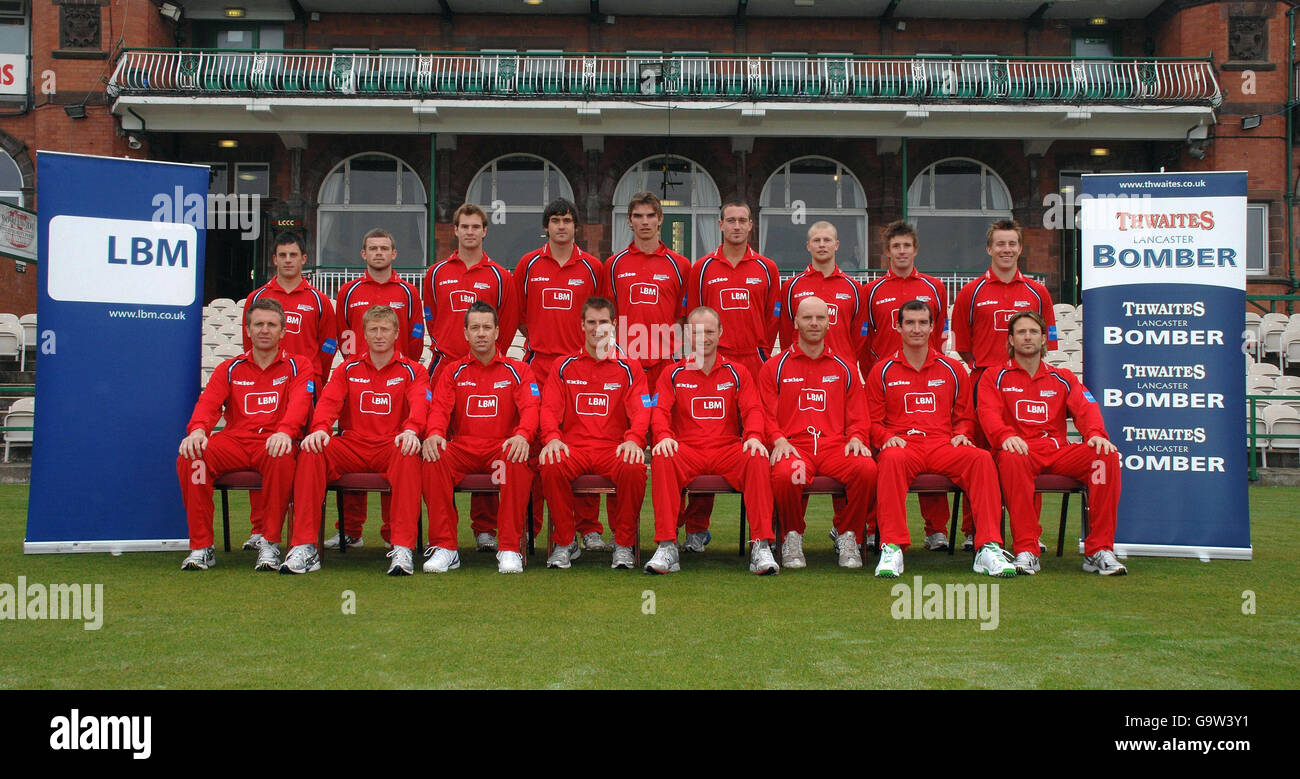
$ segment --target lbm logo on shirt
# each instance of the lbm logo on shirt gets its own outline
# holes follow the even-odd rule
[[[542,292],[542,308],[546,309],[569,310],[573,308],[574,296],[571,290],[563,288],[545,288]]]
[[[470,307],[477,299],[477,294],[471,291],[455,290],[450,295],[451,310],[455,312],[467,311]]]
[[[287,311],[284,313],[285,319],[285,333],[297,334],[301,333],[302,316],[299,312]]]
[[[934,413],[936,409],[936,397],[934,393],[928,392],[920,392],[916,393],[906,393],[904,396],[904,413]]]
[[[575,409],[577,414],[582,415],[607,416],[609,412],[609,396],[602,393],[578,393],[575,398]]]
[[[498,408],[498,398],[494,395],[471,395],[467,397],[466,411],[466,415],[470,417],[496,417]]]
[[[367,390],[362,392],[360,400],[360,409],[361,413],[379,414],[384,415],[388,414],[392,408],[391,397],[390,393],[381,393]]]
[[[720,302],[722,310],[750,309],[750,298],[748,289],[740,288],[727,288],[720,291]]]
[[[1017,400],[1015,410],[1016,419],[1021,422],[1038,423],[1048,423],[1048,409],[1047,404],[1041,401],[1029,400]]]
[[[799,396],[798,405],[798,410],[804,410],[822,412],[826,411],[826,392],[824,389],[802,388]]]
[[[827,305],[830,325],[836,325],[838,322],[838,305],[828,303]]]
[[[244,413],[248,415],[268,413],[272,413],[276,411],[278,407],[279,392],[266,392],[264,393],[250,393],[245,396],[245,406]]]
[[[723,419],[725,414],[725,403],[722,397],[697,397],[692,399],[691,414],[693,419],[702,420]]]
[[[634,283],[631,287],[629,293],[629,304],[645,304],[654,305],[658,303],[659,289],[657,285],[646,283]]]

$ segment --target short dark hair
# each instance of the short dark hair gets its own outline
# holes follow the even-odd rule
[[[1018,241],[1023,247],[1024,242],[1022,226],[1018,222],[1013,219],[1002,219],[994,222],[989,228],[986,234],[986,246],[992,246],[992,241],[994,232],[999,231],[1014,231],[1017,233]]]
[[[653,192],[647,191],[641,191],[633,195],[629,201],[627,211],[630,220],[632,211],[639,205],[649,205],[653,210],[656,215],[662,218],[663,214],[661,201]]]
[[[907,222],[902,220],[897,220],[890,223],[883,228],[882,235],[882,242],[886,252],[893,238],[901,236],[909,236],[911,239],[915,248],[919,249],[919,241],[917,232],[913,226]]]
[[[488,223],[488,219],[484,210],[476,204],[466,202],[455,209],[450,220],[453,228],[459,225],[460,217],[467,216],[478,216],[481,222],[485,227]]]
[[[615,304],[610,300],[604,297],[598,296],[592,296],[587,299],[582,308],[581,313],[582,319],[585,320],[586,312],[591,309],[601,309],[610,311],[611,320],[616,319],[617,314]]]
[[[721,220],[727,209],[734,207],[742,207],[746,209],[748,217],[752,219],[752,209],[747,202],[740,200],[732,200],[727,202],[726,202],[720,207],[719,214],[719,219]]]
[[[542,224],[543,228],[547,227],[552,216],[572,215],[576,224],[578,217],[577,206],[570,199],[560,197],[555,199],[548,203],[543,212],[542,217]]]
[[[492,314],[494,326],[499,325],[498,315],[496,309],[490,304],[481,300],[475,300],[466,311],[464,318],[464,325],[468,328],[468,323],[469,315],[473,313],[488,313]]]
[[[362,248],[364,249],[368,241],[373,238],[380,238],[388,240],[392,249],[396,250],[395,240],[391,232],[383,228],[377,227],[368,231],[363,237],[363,244]]]
[[[279,316],[282,328],[285,324],[285,312],[280,302],[273,298],[261,297],[246,306],[244,314],[244,323],[246,328],[251,321],[251,316],[254,311],[261,310],[271,311]]]
[[[1007,329],[1008,339],[1006,347],[1009,356],[1014,355],[1014,350],[1011,340],[1014,334],[1017,321],[1023,318],[1029,318],[1036,323],[1039,328],[1041,333],[1046,336],[1049,331],[1045,320],[1042,315],[1035,311],[1025,310],[1014,314],[1009,320]],[[1040,357],[1045,357],[1048,351],[1046,339],[1040,351]]]
[[[307,252],[305,241],[301,235],[294,231],[286,231],[279,234],[275,239],[272,249],[273,253],[281,246],[292,244],[296,244],[300,252],[305,255]]]
[[[925,311],[931,324],[933,324],[934,318],[933,313],[928,304],[918,299],[913,299],[902,304],[898,310],[897,315],[897,325],[902,326],[903,316],[905,311]]]

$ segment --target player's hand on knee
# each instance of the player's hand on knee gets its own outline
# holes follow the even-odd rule
[[[325,431],[315,431],[302,440],[301,449],[311,453],[318,454],[322,452],[325,446],[329,443],[330,437],[329,433]]]
[[[419,453],[421,449],[421,442],[417,434],[410,430],[404,430],[394,438],[394,443],[404,457]]]
[[[1025,455],[1029,453],[1029,449],[1026,442],[1021,438],[1017,436],[1011,436],[1002,443],[1002,450],[1007,451],[1014,452],[1018,454]]]
[[[742,446],[742,450],[753,456],[760,456],[765,458],[769,457],[769,451],[758,438],[754,437],[747,438]]]
[[[668,457],[674,456],[678,449],[678,442],[674,439],[670,437],[665,437],[655,444],[652,450],[652,455]]]
[[[617,452],[621,460],[630,464],[640,464],[644,463],[644,452],[641,446],[629,441],[623,441],[617,448]]]
[[[196,429],[182,440],[179,449],[180,455],[189,459],[199,459],[206,448],[208,442],[206,432],[201,429]]]
[[[861,456],[872,457],[871,449],[857,437],[855,436],[850,438],[845,448],[845,456]]]
[[[529,452],[529,443],[522,435],[514,435],[503,442],[501,449],[506,453],[508,461],[514,463],[522,463],[527,460]]]
[[[907,444],[907,440],[900,436],[893,436],[886,441],[882,446],[881,449],[896,448],[905,448]]]
[[[293,442],[290,436],[281,432],[277,432],[269,437],[266,442],[266,448],[268,455],[274,458],[283,456],[292,452],[293,446]]]
[[[1086,443],[1100,455],[1107,455],[1118,451],[1117,447],[1109,440],[1100,436],[1094,436]]]
[[[423,444],[422,450],[423,460],[430,462],[436,462],[439,458],[442,451],[446,450],[447,442],[444,437],[435,434],[426,439]]]
[[[774,465],[781,460],[790,457],[802,457],[792,444],[784,436],[776,440],[772,449],[771,456],[771,464]]]
[[[952,437],[951,442],[952,446],[956,447],[965,446],[974,446],[973,442],[967,437],[961,434],[958,434]]]
[[[541,450],[538,458],[540,464],[558,464],[565,455],[569,454],[569,448],[558,438],[547,443]]]

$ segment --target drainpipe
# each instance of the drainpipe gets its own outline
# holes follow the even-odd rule
[[[1286,189],[1284,196],[1286,207],[1287,266],[1289,279],[1288,294],[1295,294],[1299,285],[1295,274],[1294,259],[1295,248],[1293,224],[1294,200],[1294,162],[1293,119],[1296,39],[1295,32],[1295,16],[1300,7],[1292,6],[1287,12],[1289,31],[1286,118]]]

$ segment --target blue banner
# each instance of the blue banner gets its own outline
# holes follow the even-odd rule
[[[1085,382],[1100,405],[1111,440],[1119,447],[1124,469],[1116,538],[1119,553],[1249,559],[1251,555],[1248,506],[1243,331],[1245,296],[1247,178],[1245,172],[1088,174],[1082,179],[1082,259]]]
[[[204,250],[208,174],[207,167],[38,151],[38,351],[33,461],[25,553],[187,549],[188,532],[176,472],[177,449],[198,394]]]

